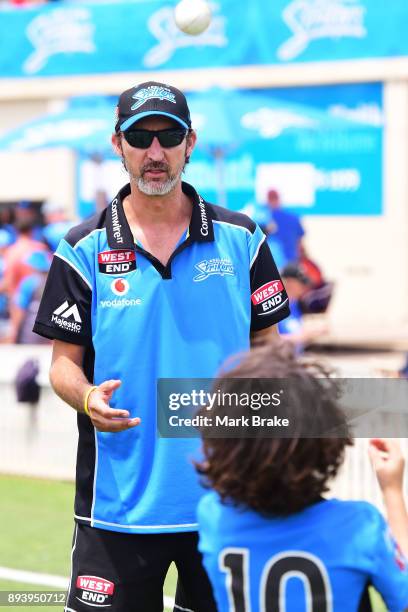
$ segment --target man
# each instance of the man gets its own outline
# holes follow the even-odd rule
[[[113,145],[129,175],[130,183],[121,189],[108,208],[71,231],[57,249],[34,330],[55,340],[50,377],[56,393],[78,411],[79,436],[73,565],[67,610],[90,610],[89,603],[99,594],[114,612],[156,612],[163,609],[162,586],[169,564],[174,561],[179,571],[175,610],[215,611],[211,589],[197,552],[196,504],[202,492],[190,463],[199,442],[186,439],[159,439],[156,434],[156,386],[158,378],[211,378],[227,357],[249,347],[250,333],[270,333],[270,327],[289,314],[287,297],[261,230],[247,217],[207,204],[190,185],[181,182],[181,175],[196,142],[186,98],[178,89],[159,83],[147,81],[120,94]]]
[[[282,209],[279,192],[274,189],[270,189],[267,194],[267,206],[269,210],[270,220],[266,226],[266,232],[272,239],[280,243],[285,259],[281,265],[291,262],[298,261],[300,257],[301,240],[304,234],[304,230],[298,217],[294,214],[286,210]]]

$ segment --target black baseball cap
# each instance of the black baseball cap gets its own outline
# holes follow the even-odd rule
[[[190,113],[186,99],[183,93],[175,87],[155,81],[148,81],[135,86],[123,92],[119,98],[117,108],[117,121],[115,127],[115,132],[125,131],[131,127],[134,123],[143,118],[154,115],[166,116],[180,124],[183,128],[188,129],[191,127],[191,122]]]

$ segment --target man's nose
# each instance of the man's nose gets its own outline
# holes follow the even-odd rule
[[[152,143],[148,149],[147,149],[146,153],[149,158],[155,161],[159,161],[163,159],[164,157],[164,153],[163,148],[161,145],[156,135],[153,139]]]

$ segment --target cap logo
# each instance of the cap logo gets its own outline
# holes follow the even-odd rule
[[[174,94],[168,89],[163,87],[157,86],[149,86],[149,87],[136,91],[132,96],[133,100],[134,99],[138,101],[132,105],[131,109],[132,111],[137,109],[150,99],[155,99],[166,100],[175,104],[176,104],[175,94]]]

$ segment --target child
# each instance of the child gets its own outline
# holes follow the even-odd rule
[[[204,439],[204,461],[196,467],[214,491],[202,497],[198,511],[201,550],[207,571],[212,583],[219,612],[358,612],[366,598],[368,584],[372,584],[383,597],[390,611],[401,611],[408,607],[408,571],[405,557],[408,553],[408,519],[402,493],[403,459],[397,442],[378,438],[370,441],[370,454],[384,498],[389,527],[378,510],[369,503],[324,498],[328,481],[335,476],[343,461],[345,447],[351,443],[344,418],[336,402],[335,382],[323,375],[320,368],[308,362],[296,360],[288,350],[274,342],[252,351],[232,369],[217,380],[216,389],[232,391],[239,386],[241,392],[246,378],[249,392],[257,389],[255,379],[290,379],[293,383],[290,401],[282,404],[280,417],[285,412],[288,419],[298,418],[296,438],[246,437]],[[311,415],[324,426],[325,422],[339,425],[343,437],[307,437],[308,420],[298,416]],[[212,409],[212,417],[226,409],[219,405]]]

